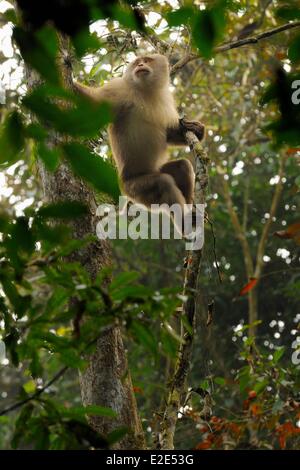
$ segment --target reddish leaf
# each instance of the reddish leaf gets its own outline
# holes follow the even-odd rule
[[[244,411],[248,410],[250,403],[249,399],[247,399],[243,401],[243,409]]]
[[[279,444],[281,449],[285,449],[286,445],[286,440],[284,435],[280,435],[279,438]]]
[[[196,449],[199,450],[205,450],[210,448],[212,444],[211,440],[209,439],[207,439],[205,440],[196,446]]]
[[[258,279],[256,278],[250,278],[250,281],[243,287],[239,293],[239,296],[242,296],[246,294],[253,289],[256,285],[258,281]]]
[[[286,59],[286,53],[282,51],[277,51],[275,55],[277,59],[281,60]]]
[[[256,404],[252,404],[250,408],[250,410],[253,416],[256,416],[262,413],[262,410],[260,405]]]
[[[297,153],[300,152],[300,148],[289,148],[288,150],[287,148],[287,153],[288,155],[292,155]]]
[[[280,238],[285,239],[292,239],[298,244],[300,244],[300,222],[297,222],[287,227],[287,229],[285,230],[274,232],[274,235]]]
[[[253,399],[257,397],[257,394],[255,390],[252,390],[248,392],[248,397],[249,399]]]

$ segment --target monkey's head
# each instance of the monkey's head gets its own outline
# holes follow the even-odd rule
[[[169,67],[168,60],[163,56],[159,54],[152,54],[138,57],[132,62],[129,65],[126,70],[124,77],[129,84],[142,89],[159,89],[169,84]]]

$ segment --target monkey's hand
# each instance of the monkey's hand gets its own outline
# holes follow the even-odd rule
[[[191,121],[185,119],[185,118],[181,118],[183,119],[180,119],[180,125],[182,129],[184,132],[189,131],[193,132],[200,141],[204,139],[205,133],[205,127],[201,122],[197,121]]]

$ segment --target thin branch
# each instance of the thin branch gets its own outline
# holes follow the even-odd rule
[[[270,209],[269,213],[269,217],[266,222],[263,229],[262,234],[260,238],[257,250],[256,259],[256,265],[254,275],[254,277],[258,279],[260,277],[263,264],[263,257],[267,241],[268,236],[270,231],[273,220],[272,220],[276,213],[282,192],[283,187],[282,180],[284,172],[284,165],[286,160],[286,156],[281,155],[280,159],[279,174],[279,180],[277,184],[273,195]]]
[[[244,256],[244,260],[248,277],[252,277],[254,268],[250,249],[248,241],[246,237],[239,219],[233,204],[233,201],[230,193],[230,189],[227,180],[224,179],[223,175],[220,175],[222,184],[223,194],[227,207],[230,218],[233,226],[235,230],[235,234],[240,242]]]
[[[266,273],[260,276],[260,279],[271,276],[276,274],[285,273],[290,273],[290,271],[300,271],[300,268],[298,267],[289,267],[289,268],[277,270],[269,272]]]
[[[21,407],[27,403],[39,397],[43,393],[61,377],[65,374],[65,372],[71,367],[67,366],[63,366],[42,388],[38,390],[30,396],[23,400],[21,400],[0,411],[0,416],[2,416]],[[89,347],[96,343],[99,338],[105,330],[112,328],[112,325],[107,325],[102,328],[100,334],[86,344],[82,351],[82,355],[86,351],[87,351]]]
[[[47,389],[60,378],[62,377],[69,368],[68,366],[65,366],[59,370],[50,381],[45,384],[45,386],[40,389],[37,390],[34,394],[27,398],[18,402],[17,402],[10,406],[4,409],[0,412],[0,416],[2,416],[21,407],[27,403],[37,398]]]
[[[288,23],[272,29],[261,33],[255,36],[249,37],[244,39],[238,40],[225,44],[219,46],[215,48],[215,53],[223,52],[237,48],[247,45],[256,44],[260,41],[284,31],[294,28],[300,27],[300,21],[295,21],[297,22]]]
[[[174,448],[174,437],[178,415],[180,408],[184,404],[186,395],[186,381],[190,366],[193,341],[195,326],[195,315],[196,307],[195,296],[202,257],[202,249],[198,250],[193,250],[189,255],[189,260],[186,271],[183,293],[185,300],[182,307],[181,336],[182,341],[179,348],[175,369],[170,381],[165,409],[163,414],[163,418],[160,424],[160,430],[157,447],[165,450]],[[204,204],[205,200],[205,193],[208,181],[207,168],[209,161],[203,148],[193,133],[187,131],[186,136],[187,142],[195,157],[196,169],[195,200],[195,204]]]
[[[243,198],[243,209],[242,228],[244,233],[245,233],[247,229],[248,217],[249,199],[250,179],[248,174],[246,177],[244,193]]]
[[[217,270],[218,277],[220,284],[222,283],[222,279],[220,267],[217,259],[216,244],[216,237],[215,235],[213,222],[211,221],[207,215],[206,216],[205,218],[209,224],[211,229],[211,233],[213,238],[213,253],[215,266]]]
[[[282,32],[294,28],[300,27],[300,21],[288,23],[253,36],[246,38],[226,43],[216,47],[214,50],[215,53],[226,52],[226,51],[253,44],[256,44],[260,41]],[[190,53],[180,59],[177,63],[175,63],[171,70],[171,74],[176,73],[179,69],[183,68],[186,64],[192,61],[200,58],[198,54]]]

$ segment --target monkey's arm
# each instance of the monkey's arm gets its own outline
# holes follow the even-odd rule
[[[190,131],[194,133],[200,141],[204,138],[205,132],[205,128],[203,124],[197,121],[189,121],[183,118],[179,120],[178,125],[179,126],[167,128],[167,143],[175,145],[186,145],[185,136],[185,132]]]
[[[94,101],[103,101],[107,98],[108,92],[105,87],[91,87],[81,84],[77,82],[73,82],[74,87],[75,91],[79,93],[79,94],[91,99]]]
[[[104,85],[103,87],[92,87],[86,86],[77,82],[73,82],[74,90],[81,95],[86,97],[90,99],[95,102],[99,102],[106,101],[112,105],[114,111],[118,110],[117,109],[118,101],[118,95],[116,91],[115,92],[115,87],[113,87],[109,84]]]

